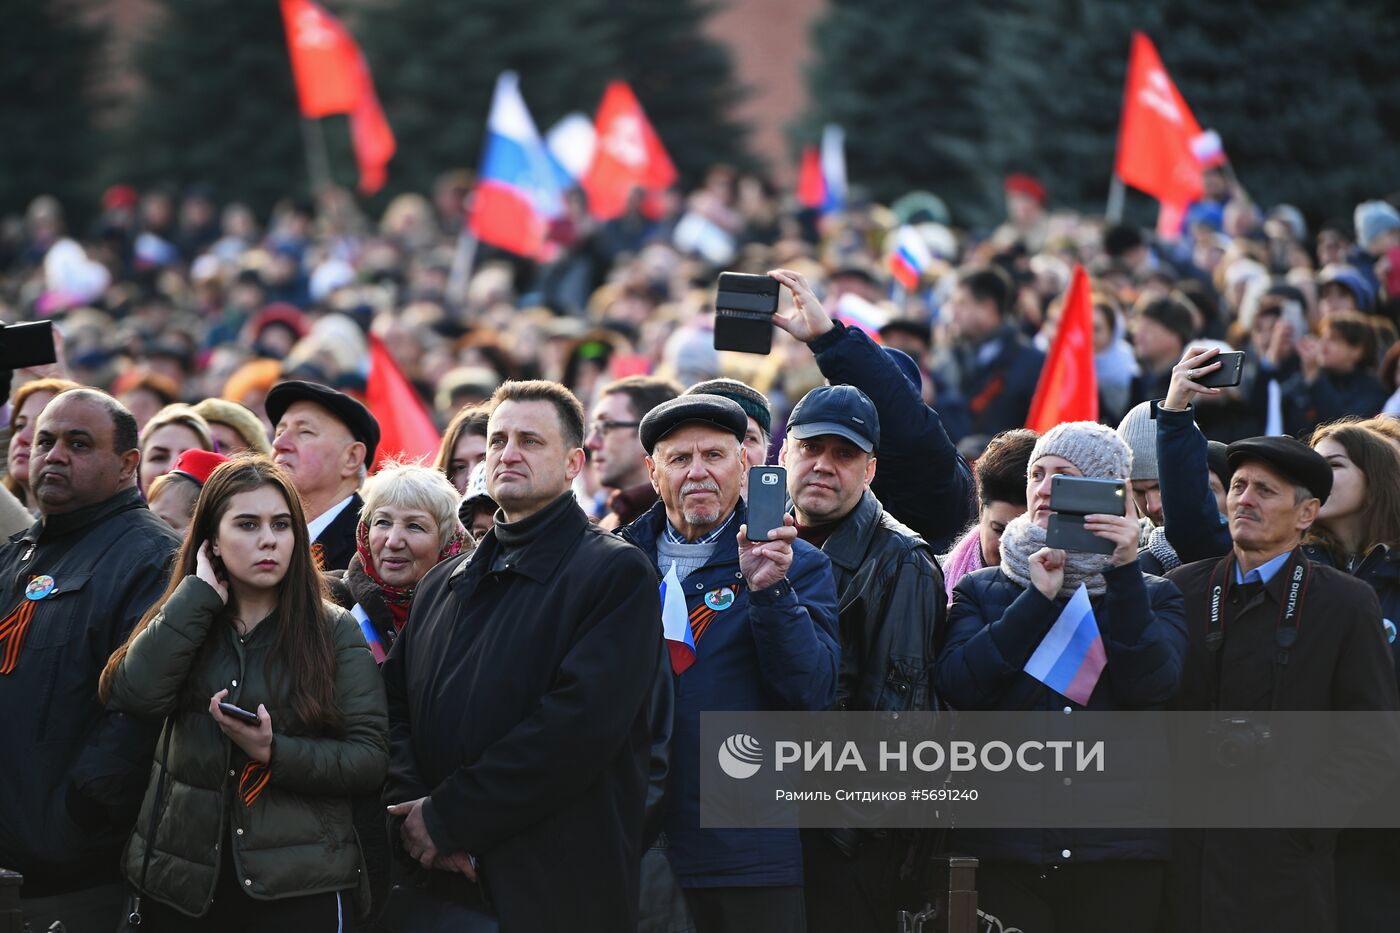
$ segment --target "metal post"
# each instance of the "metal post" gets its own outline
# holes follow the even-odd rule
[[[1116,224],[1121,221],[1123,210],[1125,186],[1122,180],[1115,173],[1112,177],[1110,190],[1106,210],[1106,218],[1109,223]]]
[[[330,187],[332,183],[327,145],[323,127],[319,119],[302,118],[301,122],[304,147],[306,151],[311,192],[314,199]]]

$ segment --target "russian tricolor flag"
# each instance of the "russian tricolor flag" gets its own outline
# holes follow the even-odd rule
[[[1025,666],[1025,672],[1080,705],[1086,705],[1106,664],[1106,655],[1085,584],[1081,584],[1063,610]]]
[[[520,93],[518,75],[507,70],[498,77],[489,118],[478,185],[475,190],[470,229],[480,241],[523,256],[536,257],[543,246],[549,220],[562,212],[562,200],[557,171]]]
[[[683,592],[677,574],[674,560],[660,585],[663,631],[667,645],[673,670],[677,674],[682,673],[696,661],[696,647]]]
[[[889,259],[890,271],[907,293],[915,291],[925,270],[932,264],[933,258],[931,252],[923,238],[916,229],[909,225],[903,225],[896,231],[892,251]]]
[[[797,193],[798,201],[803,207],[826,213],[844,208],[847,196],[847,178],[844,148],[844,130],[835,124],[828,124],[823,130],[820,148],[809,147],[804,151],[800,167]]]

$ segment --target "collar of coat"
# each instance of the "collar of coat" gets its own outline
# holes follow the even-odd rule
[[[853,571],[864,561],[879,525],[882,508],[880,502],[867,487],[856,505],[838,524],[836,528],[828,538],[822,549],[833,563],[848,571]]]
[[[98,503],[70,512],[41,518],[27,530],[12,536],[11,541],[23,540],[29,542],[50,541],[89,529],[116,514],[138,508],[146,508],[146,503],[138,488],[134,485]]]
[[[657,542],[668,522],[664,501],[658,500],[649,510],[633,523],[619,530],[618,534],[645,552],[655,565],[657,553]],[[717,540],[704,566],[710,566],[727,563],[738,563],[738,542],[735,534],[724,534]],[[746,521],[746,503],[740,498],[728,523],[729,528],[736,529]]]
[[[555,575],[564,557],[572,548],[578,535],[589,526],[588,518],[569,491],[544,510],[556,513],[550,516],[548,530],[535,535],[531,541],[512,552],[509,570],[540,583],[549,582]],[[483,536],[471,558],[463,562],[451,573],[450,581],[456,582],[471,574],[479,577],[489,572],[502,545],[493,526]]]

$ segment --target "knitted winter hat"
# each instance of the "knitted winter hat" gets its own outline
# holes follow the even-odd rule
[[[758,390],[738,380],[720,377],[695,384],[685,391],[685,395],[704,394],[725,397],[739,404],[748,416],[753,418],[764,432],[770,434],[772,430],[771,423],[772,419],[769,400]]]
[[[1372,240],[1391,230],[1400,229],[1400,214],[1392,204],[1381,200],[1371,200],[1358,204],[1354,212],[1354,223],[1358,243],[1364,248],[1368,248]]]
[[[1040,437],[1033,450],[1029,462],[1032,466],[1045,455],[1056,455],[1062,457],[1078,468],[1085,477],[1129,480],[1131,473],[1133,454],[1127,444],[1111,429],[1095,422],[1080,421],[1063,423],[1053,428]]]
[[[1131,480],[1155,480],[1159,477],[1156,450],[1156,421],[1152,418],[1151,401],[1135,405],[1124,417],[1117,428],[1116,433],[1131,450],[1132,458]]]

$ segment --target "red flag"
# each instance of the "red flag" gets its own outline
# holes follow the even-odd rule
[[[1088,276],[1081,265],[1076,264],[1054,339],[1041,372],[1025,427],[1042,433],[1063,422],[1078,421],[1096,421],[1098,417],[1098,391],[1094,365],[1092,297]]]
[[[1134,33],[1124,98],[1115,171],[1122,181],[1166,203],[1187,204],[1199,199],[1203,192],[1202,165],[1191,145],[1201,134],[1201,129],[1180,93],[1166,72],[1152,42],[1144,33]]]
[[[357,43],[342,23],[313,0],[280,0],[301,113],[310,120],[336,114],[349,114],[352,142],[360,175],[360,191],[368,196],[383,187],[386,175],[385,169],[395,150],[395,140],[378,100],[367,63]]]
[[[825,205],[827,192],[822,170],[819,150],[814,146],[808,146],[803,150],[796,193],[798,202],[803,208],[819,210]]]
[[[379,423],[381,434],[373,469],[377,469],[386,458],[431,459],[436,455],[441,439],[438,431],[428,410],[379,337],[371,334],[369,338],[370,352],[370,367],[364,401]]]
[[[679,178],[675,167],[629,86],[620,80],[608,84],[596,117],[597,144],[593,161],[580,183],[588,197],[591,213],[599,219],[612,219],[622,214],[632,189],[640,187],[649,195],[644,211],[654,217],[659,215],[659,195]]]

